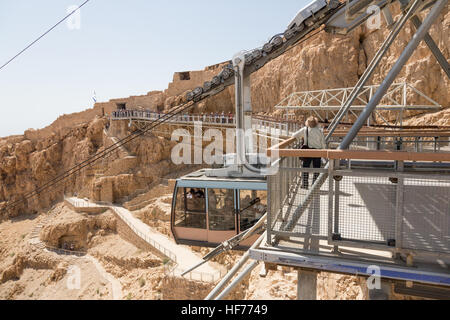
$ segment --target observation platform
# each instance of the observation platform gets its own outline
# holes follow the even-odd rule
[[[270,154],[279,154],[279,173],[268,178],[268,198],[267,241],[257,248],[250,251],[251,258],[266,263],[318,271],[324,271],[370,277],[378,269],[383,280],[393,281],[402,286],[434,286],[432,290],[448,290],[447,299],[450,294],[450,153],[436,152],[423,153],[390,151],[373,151],[303,150],[294,149],[295,139],[290,139],[270,149]],[[328,160],[328,165],[321,169],[311,169],[301,168],[300,157],[312,158],[319,157]]]

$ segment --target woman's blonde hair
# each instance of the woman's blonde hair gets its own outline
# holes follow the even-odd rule
[[[310,127],[308,128],[313,128],[317,127],[319,122],[318,118],[314,117],[309,117],[306,121],[306,126]]]

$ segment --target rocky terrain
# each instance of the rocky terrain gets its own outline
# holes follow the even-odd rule
[[[119,230],[117,219],[110,211],[92,215],[75,212],[62,202],[56,206],[45,215],[39,216],[30,215],[12,219],[0,225],[0,234],[2,238],[0,245],[0,299],[47,300],[84,299],[141,299],[202,299],[213,289],[213,284],[168,277],[165,271],[165,261],[125,234],[127,231]],[[230,294],[229,299],[266,300],[291,300],[296,298],[297,272],[290,268],[280,268],[276,271],[269,271],[266,277],[260,277],[261,264]],[[367,297],[364,280],[357,277],[320,273],[318,279],[318,300],[361,300]],[[50,248],[58,247],[61,241],[78,243],[75,249],[84,254],[79,257],[73,255],[67,256],[51,249],[43,249],[30,244],[30,239],[34,228],[45,220],[38,237]],[[242,252],[231,252],[217,257],[214,262],[229,268],[242,256]],[[164,201],[167,197],[168,188],[160,186],[155,189],[161,192],[146,208],[133,212],[138,215],[142,212],[150,211],[153,205]],[[166,216],[169,210],[162,208],[159,215],[148,217],[147,222],[151,225],[164,226],[163,230],[168,229],[168,222],[160,222],[160,216]],[[70,288],[73,267],[78,268],[80,277],[80,288]],[[193,247],[192,250],[203,256],[211,249]],[[118,286],[120,294],[114,293],[114,286]]]
[[[2,210],[7,204],[22,199],[23,195],[106,148],[132,131],[127,122],[121,121],[109,124],[108,116],[121,103],[127,107],[166,111],[183,102],[185,91],[201,84],[219,72],[221,63],[201,71],[176,73],[173,81],[165,92],[154,91],[142,96],[112,100],[80,113],[61,116],[47,128],[27,130],[23,135],[0,138],[0,299],[113,299],[113,286],[91,260],[65,257],[30,246],[28,240],[33,228],[46,217],[51,216],[51,222],[45,224],[40,235],[42,241],[51,247],[61,247],[61,241],[74,242],[77,250],[86,251],[100,263],[106,271],[121,283],[124,299],[152,299],[167,298],[190,298],[175,290],[171,297],[166,289],[180,287],[178,282],[164,278],[162,258],[119,236],[115,219],[110,211],[97,216],[81,216],[63,205],[64,195],[76,195],[94,200],[121,203],[146,223],[166,235],[170,234],[168,224],[171,195],[167,188],[157,186],[169,176],[176,177],[186,167],[175,167],[170,160],[171,143],[166,136],[148,135],[141,137],[54,187],[6,211]],[[299,45],[283,56],[269,63],[252,77],[253,108],[256,113],[274,114],[273,106],[292,92],[319,89],[350,87],[354,85],[388,33],[386,29],[375,31],[360,27],[348,36],[334,36],[323,33]],[[408,82],[443,106],[443,111],[421,115],[410,114],[405,124],[414,125],[450,125],[450,80],[446,77],[427,47],[424,43],[408,62],[396,82]],[[295,297],[295,278],[293,271],[285,270],[270,273],[267,278],[259,278],[257,269],[234,297],[253,299],[290,299]],[[365,295],[357,278],[321,275],[321,297],[325,299],[363,299]],[[371,80],[371,84],[379,84],[415,30],[409,24],[402,32]],[[234,89],[231,87],[218,95],[200,103],[191,112],[231,112],[234,107]],[[450,15],[448,7],[430,33],[445,55],[450,57]],[[82,290],[75,293],[65,289],[69,265],[78,263],[87,280]],[[191,298],[201,298],[210,287],[188,283]],[[217,264],[231,265],[240,254],[218,258]],[[271,291],[261,289],[271,284]],[[205,254],[204,250],[197,249],[198,254]]]
[[[14,218],[0,225],[0,233],[3,239],[0,245],[1,260],[0,267],[0,299],[55,299],[59,300],[70,299],[161,299],[164,293],[163,283],[165,279],[164,262],[162,258],[141,247],[139,242],[124,240],[123,235],[129,231],[120,230],[116,224],[116,218],[110,211],[97,215],[81,214],[73,211],[64,204],[58,204],[46,217],[48,222],[41,229],[39,237],[47,247],[47,250],[29,243],[33,228],[41,221],[43,217],[27,216],[20,219]],[[52,249],[61,247],[61,242],[76,243],[75,249],[81,256],[65,255]],[[78,268],[80,277],[80,288],[71,288],[69,285],[73,267]],[[118,284],[120,295],[113,294],[113,286]],[[17,231],[24,232],[17,238]]]

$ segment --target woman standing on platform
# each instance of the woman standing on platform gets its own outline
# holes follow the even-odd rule
[[[327,147],[324,134],[320,128],[318,119],[314,117],[309,117],[306,122],[306,126],[294,134],[294,138],[303,140],[303,144],[302,149],[326,149]],[[311,164],[313,164],[313,168],[320,169],[321,167],[321,158],[304,158],[303,161],[303,168],[310,168]],[[303,174],[303,178],[302,189],[309,189],[309,173],[305,172]],[[319,173],[314,173],[314,177],[313,184],[319,176]]]

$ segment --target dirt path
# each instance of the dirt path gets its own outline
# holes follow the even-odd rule
[[[178,245],[171,239],[153,229],[139,219],[133,216],[133,214],[128,210],[122,207],[116,206],[111,206],[111,209],[115,211],[128,225],[130,225],[139,232],[155,242],[157,246],[161,246],[163,251],[166,250],[174,255],[176,259],[180,273],[196,264],[202,262],[202,259],[194,253],[192,251],[189,247]],[[209,264],[205,264],[195,271],[211,275],[217,275],[218,277],[221,272]]]
[[[104,269],[100,262],[97,259],[90,255],[85,256],[86,259],[93,263],[97,270],[102,276],[104,278],[110,283],[112,292],[112,299],[115,300],[121,300],[123,299],[122,286],[119,280],[118,280]]]
[[[109,208],[115,212],[119,218],[123,220],[137,235],[156,249],[177,263],[177,268],[173,271],[175,276],[180,276],[182,272],[203,261],[202,258],[197,255],[187,246],[178,245],[171,239],[152,228],[136,217],[127,209],[120,206],[110,204],[101,206]],[[187,277],[196,280],[210,282],[214,282],[221,278],[226,270],[219,270],[209,263],[206,263],[194,271],[187,275]],[[72,198],[65,199],[75,207],[90,208],[97,208],[100,206],[91,202],[86,199]]]

